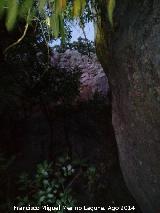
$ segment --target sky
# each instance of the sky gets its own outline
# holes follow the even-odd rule
[[[79,25],[75,22],[76,23],[72,23],[71,28],[72,33],[70,34],[72,35],[71,42],[76,41],[78,41],[76,40],[80,37],[84,38],[84,35],[82,30]],[[87,37],[88,40],[94,41],[94,29],[93,22],[90,22],[86,24],[85,27],[85,33]],[[58,40],[54,41],[49,45],[52,47],[55,45],[59,45],[60,43],[60,39],[56,39]]]
[[[78,25],[79,24],[76,24],[71,28],[72,32],[72,37],[71,41],[76,41],[78,38],[79,37],[85,38],[84,37],[82,30]],[[88,39],[89,40],[94,41],[94,29],[93,22],[90,22],[86,24],[85,28],[85,32]]]

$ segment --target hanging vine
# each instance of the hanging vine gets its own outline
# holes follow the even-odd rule
[[[5,13],[6,21],[6,26],[9,31],[13,29],[16,23],[19,18],[26,18],[29,10],[31,11],[30,16],[31,17],[27,20],[28,24],[30,23],[37,14],[37,10],[41,12],[46,15],[46,20],[48,20],[49,27],[52,29],[53,34],[55,38],[59,37],[61,35],[62,37],[65,36],[64,31],[65,12],[71,4],[72,12],[71,17],[74,19],[80,17],[85,9],[89,4],[92,4],[92,6],[95,6],[95,3],[101,2],[101,0],[96,1],[92,0],[38,0],[40,1],[34,0],[18,0],[20,1],[14,0],[1,0],[0,3],[0,14],[1,18]],[[113,13],[115,8],[116,2],[116,0],[106,0],[107,7],[108,11],[108,18],[111,25],[113,25]]]

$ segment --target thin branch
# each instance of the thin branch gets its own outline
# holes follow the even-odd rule
[[[27,19],[24,31],[21,37],[15,42],[10,45],[5,49],[3,53],[4,53],[4,56],[8,51],[8,50],[19,44],[24,38],[27,32],[29,26],[28,22],[30,14],[30,9],[29,9],[27,17]]]
[[[42,33],[43,38],[45,42],[47,49],[47,56],[48,58],[47,63],[49,66],[49,58],[50,60],[49,55],[50,52],[48,42],[46,38],[45,34],[41,21],[38,17],[35,17],[36,21],[37,19],[38,21],[39,22]],[[50,36],[49,39],[50,41]]]
[[[90,50],[88,41],[87,36],[85,30],[85,24],[83,20],[82,19],[81,17],[79,25],[81,28],[86,42],[88,51],[88,55],[90,58],[91,54],[90,56]]]

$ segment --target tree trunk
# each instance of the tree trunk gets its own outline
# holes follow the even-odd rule
[[[108,19],[106,10],[106,1],[102,1],[101,6],[101,19],[98,24],[97,44],[97,52],[100,60],[108,76],[112,92],[112,120],[116,136],[118,146],[121,168],[128,187],[142,209],[146,213],[156,213],[160,212],[160,1],[156,0],[136,0],[132,1],[128,0],[117,0],[117,4],[115,13],[114,30],[109,27]]]

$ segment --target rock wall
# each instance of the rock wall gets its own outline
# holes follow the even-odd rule
[[[101,6],[101,20],[99,20],[97,34],[97,50],[99,58],[108,76],[112,92],[112,118],[118,146],[120,162],[123,174],[128,187],[131,192],[136,199],[144,213],[156,213],[160,212],[160,128],[160,1],[145,0],[139,1],[121,0],[117,2],[115,14],[114,29],[109,28],[108,18],[106,14],[106,1],[102,1]]]
[[[39,104],[33,103],[32,108],[28,107],[27,102],[24,102],[24,108],[19,106],[20,99],[16,99],[17,96],[13,93],[15,86],[14,79],[10,78],[9,72],[14,67],[5,64],[6,68],[1,74],[1,92],[4,84],[11,85],[13,89],[6,90],[2,94],[4,107],[0,111],[0,137],[1,141],[0,146],[0,150],[10,156],[14,155],[15,159],[14,163],[9,174],[11,188],[9,193],[7,186],[0,182],[1,191],[6,192],[15,198],[16,190],[16,184],[17,178],[22,171],[33,173],[36,164],[50,158],[50,153],[57,157],[67,153],[69,148],[71,147],[73,157],[80,159],[85,159],[90,164],[96,166],[98,176],[92,193],[86,189],[86,180],[75,183],[74,193],[77,193],[77,200],[87,206],[92,201],[92,206],[115,205],[135,205],[138,211],[138,208],[134,199],[129,192],[124,182],[119,164],[116,143],[114,133],[111,121],[111,111],[110,104],[108,105],[100,100],[90,100],[70,107],[58,106],[51,102],[48,107],[50,119],[48,119],[48,115]],[[83,64],[77,60],[74,64],[85,68],[83,74],[87,73],[91,74],[90,82],[94,79],[96,80],[93,88],[100,88],[97,79],[97,77],[101,84],[101,76],[105,76],[104,88],[108,88],[108,82],[104,72],[100,64],[97,64],[94,68],[94,63],[85,57]],[[72,54],[72,56],[69,54],[67,62],[70,62],[71,58],[77,59],[79,53]],[[81,81],[86,83],[88,80],[88,76],[86,79],[82,77]],[[8,197],[3,193],[2,203]],[[22,92],[20,87],[16,88],[17,91]],[[10,98],[9,106],[6,98]],[[104,92],[109,90],[99,90]],[[17,105],[13,106],[16,101]],[[97,58],[95,62],[96,65]]]
[[[53,153],[58,157],[66,155],[68,146],[68,142],[66,139],[66,131],[64,128],[65,121],[67,124],[68,139],[72,148],[72,156],[73,160],[78,159],[87,162],[87,164],[96,167],[96,177],[91,191],[87,189],[87,179],[81,176],[74,181],[73,194],[79,203],[84,206],[107,206],[111,205],[113,206],[134,205],[136,208],[136,213],[140,213],[136,202],[126,187],[119,165],[117,149],[112,125],[111,124],[111,115],[110,106],[104,105],[97,105],[90,103],[82,103],[81,105],[72,107],[67,111],[67,115],[64,119],[64,112],[63,108],[58,107],[54,109],[55,114],[54,123]],[[36,112],[27,120],[4,120],[3,125],[1,122],[0,131],[1,144],[5,143],[5,150],[11,150],[16,158],[11,170],[11,180],[17,180],[17,173],[19,175],[24,172],[34,172],[36,165],[44,160],[48,159],[49,151],[50,131],[45,116],[40,112]],[[16,191],[14,182],[11,182],[13,187],[12,192]],[[85,170],[83,172],[85,175]]]
[[[109,89],[108,82],[108,80],[104,71],[102,67],[97,58],[96,54],[92,53],[91,52],[90,57],[86,55],[83,55],[76,50],[72,50],[68,49],[63,53],[59,53],[55,51],[52,54],[51,61],[53,66],[55,66],[61,68],[66,68],[66,70],[70,70],[71,68],[75,69],[76,68],[80,69],[81,73],[80,82],[81,83],[80,88],[80,100],[85,101],[89,100],[93,98],[96,92],[101,95],[106,97]]]

